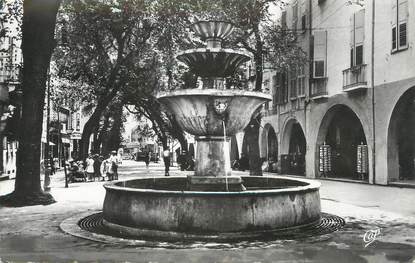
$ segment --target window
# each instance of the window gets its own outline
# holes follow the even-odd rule
[[[304,33],[306,30],[306,16],[304,13],[301,18],[301,28]]]
[[[305,96],[305,87],[306,83],[305,79],[305,71],[304,66],[300,66],[298,70],[298,96]]]
[[[305,0],[301,0],[300,6],[301,20],[301,27],[302,33],[305,33],[306,31],[307,16],[306,15],[307,10],[306,9],[306,2]]]
[[[287,12],[285,11],[283,11],[281,15],[281,27],[286,28],[287,26]]]
[[[297,77],[296,70],[294,69],[290,71],[290,98],[296,98],[297,96]]]
[[[272,82],[273,87],[272,90],[272,96],[273,96],[272,100],[273,104],[273,108],[276,108],[276,105],[278,105],[278,93],[280,88],[279,84],[280,84],[278,80],[278,75],[277,73],[274,77],[273,75]]]
[[[277,73],[275,77],[275,81],[276,80],[274,83],[275,89],[275,95],[276,99],[274,103],[277,105],[281,105],[287,103],[288,101],[288,92],[286,80],[286,74],[284,73]]]
[[[298,14],[298,4],[296,3],[294,3],[292,7],[292,30],[295,32],[297,30]]]
[[[313,38],[314,36],[313,45],[313,77],[316,78],[325,78],[326,76],[326,64],[327,58],[326,60],[327,54],[327,32],[325,31],[314,31],[314,33]]]
[[[79,132],[80,128],[80,113],[77,113],[76,116],[76,130],[78,130]]]
[[[392,51],[404,50],[408,48],[407,32],[408,12],[408,0],[392,0]]]
[[[363,49],[364,41],[364,26],[365,10],[363,9],[353,14],[350,20],[351,22],[351,28],[350,37],[351,35],[350,44],[350,68],[363,64],[364,60],[363,58],[364,54],[364,47]]]

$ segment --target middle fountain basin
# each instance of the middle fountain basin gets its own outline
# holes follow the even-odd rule
[[[211,233],[244,232],[281,229],[315,223],[320,217],[319,182],[302,179],[290,179],[283,177],[242,177],[247,190],[242,192],[218,192],[186,191],[187,177],[153,178],[141,178],[128,181],[105,184],[106,194],[103,209],[104,221],[106,225],[116,231],[139,235],[143,233],[157,234],[159,230],[165,233]]]
[[[197,89],[187,89],[183,90],[177,90],[158,95],[158,99],[174,114],[177,121],[182,128],[187,132],[196,136],[224,136],[223,125],[223,119],[225,122],[227,136],[231,136],[244,129],[248,124],[254,111],[262,104],[272,99],[271,95],[257,92],[238,90]],[[215,107],[220,103],[226,105],[225,111],[222,115],[217,113]]]

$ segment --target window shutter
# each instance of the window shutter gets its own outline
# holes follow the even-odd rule
[[[301,11],[300,9],[301,17],[301,29],[303,32],[303,34],[306,30],[307,24],[306,26],[307,22],[306,9],[306,4],[305,0],[301,0]]]
[[[355,15],[353,14],[350,18],[350,67],[353,67],[355,59],[354,58],[355,54],[354,50],[355,46]]]
[[[391,0],[392,2],[392,51],[396,51],[397,49],[397,1],[399,0]]]
[[[355,13],[355,44],[356,46],[363,45],[364,39],[364,26],[365,14],[365,10],[363,9]]]
[[[327,32],[325,31],[315,31],[314,34],[314,46],[313,73],[313,77],[316,78],[323,78],[325,77],[326,67],[326,62],[327,40]]]
[[[364,29],[365,11],[366,10],[362,9],[355,14],[355,61],[354,65],[359,65],[363,64],[364,44]]]
[[[408,9],[408,1],[406,0],[399,0],[398,3],[398,23],[399,25],[398,30],[398,34],[399,48],[406,48],[408,43],[407,42],[407,29]]]
[[[365,10],[363,9],[351,15],[350,21],[350,25],[351,30],[350,35],[351,36],[350,43],[350,67],[354,67],[354,66],[363,64],[363,60],[364,30]]]
[[[279,93],[278,95],[280,88],[279,90],[278,81],[278,73],[272,77],[272,82],[273,90],[272,88],[273,103],[273,107],[274,109],[276,104],[277,106],[279,99]]]
[[[283,11],[281,15],[281,27],[286,28],[287,24],[287,12],[285,11]]]
[[[295,30],[297,29],[298,13],[298,5],[296,2],[292,7],[292,29]]]

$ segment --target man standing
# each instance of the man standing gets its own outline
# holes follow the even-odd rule
[[[117,152],[116,151],[112,151],[111,154],[110,158],[109,158],[112,164],[113,175],[116,181],[117,179],[118,181],[118,165],[119,161],[117,156]]]
[[[169,172],[170,160],[170,153],[168,149],[167,149],[163,151],[163,159],[165,167],[165,176],[169,176]]]

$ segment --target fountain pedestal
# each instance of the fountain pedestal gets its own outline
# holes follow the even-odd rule
[[[205,136],[196,138],[197,144],[196,159],[195,172],[195,176],[213,176],[222,177],[231,175],[231,169],[229,153],[229,138],[224,139],[223,137],[217,136]]]
[[[196,137],[197,145],[195,171],[195,176],[188,176],[188,185],[190,191],[241,191],[245,189],[242,184],[243,180],[238,176],[231,176],[231,169],[229,151],[230,138],[222,136],[201,136]]]

